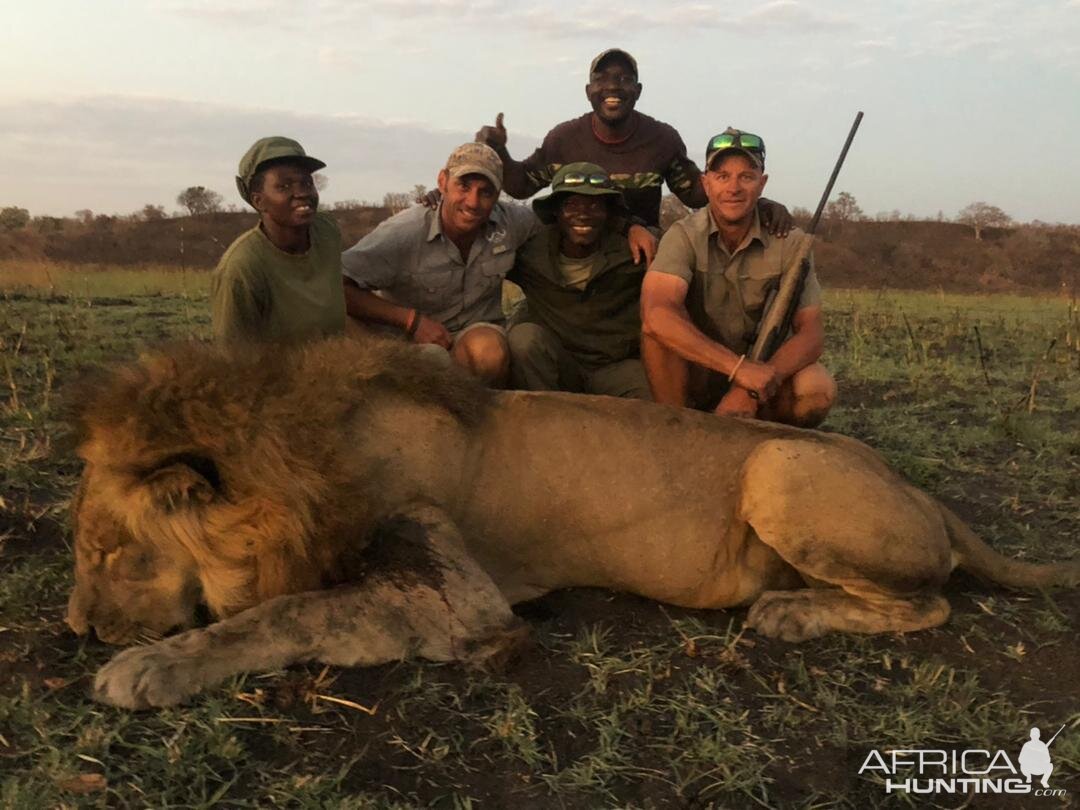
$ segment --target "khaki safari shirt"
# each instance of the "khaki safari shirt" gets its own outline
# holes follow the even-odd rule
[[[500,323],[505,319],[501,303],[502,282],[513,265],[516,250],[538,229],[539,224],[530,208],[497,202],[488,221],[470,248],[469,256],[463,260],[456,245],[442,234],[439,209],[414,206],[380,223],[378,227],[341,255],[341,272],[365,290],[377,291],[392,302],[418,311],[440,322],[451,332],[456,332],[472,324],[481,322]]]
[[[328,214],[318,213],[310,226],[310,247],[304,254],[293,254],[278,249],[258,226],[239,236],[225,252],[212,276],[211,287],[212,328],[216,339],[225,342],[250,341],[295,342],[341,333],[345,325],[345,305],[340,275],[341,234],[334,220]]]
[[[661,239],[657,254],[648,271],[670,274],[681,278],[689,284],[685,306],[694,325],[709,337],[740,355],[751,348],[767,295],[779,282],[780,276],[798,250],[802,240],[813,238],[794,227],[786,238],[778,238],[763,230],[756,209],[751,227],[743,241],[733,253],[728,253],[709,209],[704,208],[673,224]],[[820,304],[822,292],[810,256],[811,267],[797,309]]]
[[[527,314],[520,320],[539,324],[551,330],[575,359],[589,369],[639,356],[640,339],[640,293],[645,264],[635,265],[626,239],[609,228],[592,260],[583,288],[565,278],[560,268],[559,229],[557,225],[546,225],[519,252],[509,279],[522,287],[528,303]]]

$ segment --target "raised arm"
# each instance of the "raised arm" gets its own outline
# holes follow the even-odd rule
[[[508,134],[504,124],[504,115],[501,111],[496,117],[494,126],[484,125],[476,134],[475,141],[487,144],[499,154],[503,164],[503,191],[517,199],[526,199],[547,185],[551,178],[543,157],[543,147],[538,149],[524,161],[517,161],[512,158],[507,149]]]

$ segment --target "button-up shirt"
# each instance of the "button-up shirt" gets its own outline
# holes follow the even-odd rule
[[[504,319],[501,303],[502,281],[513,266],[516,250],[540,228],[533,212],[528,207],[498,202],[471,247],[468,256],[463,258],[458,248],[441,230],[440,210],[414,206],[386,220],[342,255],[342,272],[362,289],[375,291],[396,304],[415,309],[441,323],[451,332],[456,332],[474,323],[483,322],[501,323]]]
[[[705,208],[673,224],[661,240],[657,254],[648,271],[677,275],[689,284],[685,305],[693,322],[703,333],[739,355],[750,349],[769,291],[777,286],[781,275],[791,262],[803,240],[813,238],[795,227],[786,238],[775,237],[762,229],[756,208],[750,229],[735,251],[728,251],[709,209]],[[806,278],[798,309],[820,304],[822,292],[810,256],[811,268]]]

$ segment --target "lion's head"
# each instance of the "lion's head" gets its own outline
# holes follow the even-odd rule
[[[200,583],[193,560],[176,549],[162,548],[136,538],[108,503],[108,488],[96,488],[94,470],[87,466],[73,508],[75,564],[75,584],[68,602],[67,623],[76,633],[83,635],[93,629],[102,641],[124,645],[143,637],[161,635],[178,628],[183,629],[192,624],[200,596]]]
[[[364,455],[365,424],[376,409],[400,422],[403,411],[422,411],[450,432],[480,422],[491,396],[475,382],[419,358],[407,346],[338,339],[290,351],[254,347],[237,352],[199,343],[173,345],[89,376],[68,393],[78,454],[85,463],[81,494],[75,505],[76,586],[70,600],[68,623],[79,633],[93,627],[104,640],[124,642],[143,630],[158,633],[190,623],[196,602],[202,599],[213,615],[224,617],[279,595],[325,587],[346,578],[343,551],[359,545],[380,511],[384,490],[401,486],[396,439],[385,439],[382,454]]]

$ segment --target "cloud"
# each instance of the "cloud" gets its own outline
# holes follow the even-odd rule
[[[351,115],[304,115],[276,109],[244,108],[155,97],[100,96],[55,101],[0,101],[0,119],[7,122],[0,134],[0,151],[6,158],[3,204],[18,204],[37,214],[68,214],[83,207],[100,212],[127,213],[153,202],[172,209],[177,193],[189,185],[204,185],[222,193],[227,201],[238,202],[232,187],[238,159],[253,141],[265,135],[282,134],[297,138],[310,152],[329,164],[324,173],[331,179],[325,200],[353,198],[379,200],[386,191],[406,190],[419,183],[431,186],[448,153],[459,144],[472,139],[472,133],[440,130],[410,122],[388,122]],[[523,149],[536,141],[522,136]]]
[[[481,25],[506,31],[525,31],[559,39],[606,36],[613,32],[730,28],[751,32],[793,31],[798,32],[846,31],[858,26],[852,18],[822,11],[817,4],[798,0],[774,0],[744,12],[728,3],[674,2],[662,6],[652,2],[615,2],[595,0],[554,9],[521,0],[371,0],[361,5],[350,0],[320,0],[305,7],[303,21],[337,32],[347,25],[363,26],[364,31],[382,23],[415,25],[420,19],[432,28],[451,29],[457,27]],[[217,25],[223,23],[249,27],[275,24],[286,16],[295,14],[295,6],[279,0],[158,0],[158,8],[168,13]]]

